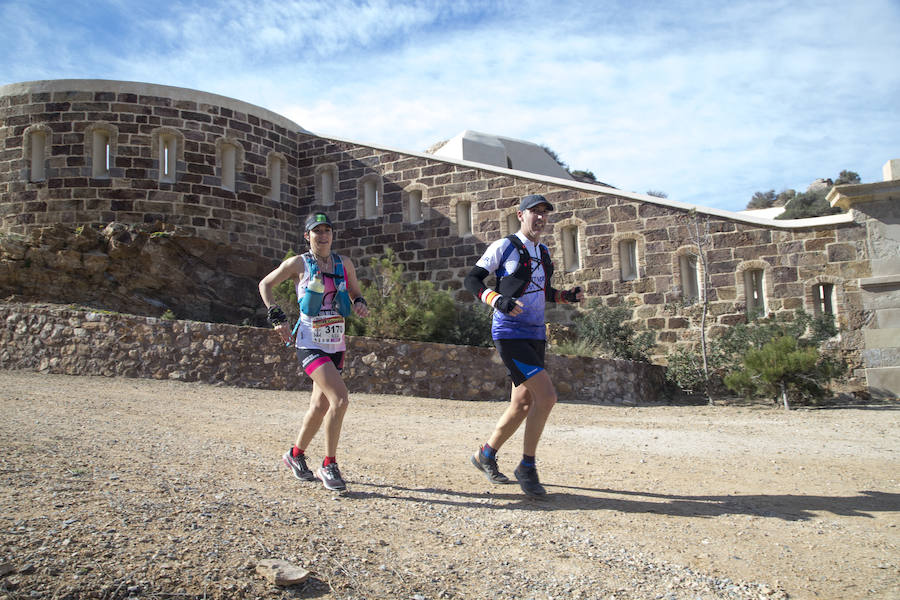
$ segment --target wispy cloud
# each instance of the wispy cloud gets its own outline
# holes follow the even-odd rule
[[[895,0],[823,1],[743,0],[738,2],[625,0],[601,2],[519,0],[488,3],[477,1],[226,0],[180,1],[151,6],[120,0],[66,2],[51,10],[36,0],[0,0],[0,34],[10,54],[0,66],[0,83],[46,78],[95,77],[144,81],[199,89],[241,99],[277,111],[315,132],[417,151],[468,128],[550,145],[572,168],[591,169],[598,178],[628,190],[658,189],[681,201],[740,210],[757,190],[804,187],[817,177],[834,177],[843,168],[859,171],[865,181],[878,180],[883,161],[900,156],[899,73],[889,65],[900,53],[900,7]]]

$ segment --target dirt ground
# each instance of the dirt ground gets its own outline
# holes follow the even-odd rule
[[[538,453],[539,471],[550,495],[545,501],[528,500],[515,485],[493,486],[470,465],[469,456],[487,437],[505,404],[352,393],[338,459],[350,490],[341,496],[292,477],[280,459],[294,438],[308,396],[304,393],[252,390],[163,381],[66,376],[0,371],[0,541],[0,598],[539,598],[900,598],[900,432],[897,407],[785,411],[772,407],[621,407],[560,404],[554,409]],[[313,572],[304,584],[279,589],[254,572],[264,558],[282,558]],[[500,452],[500,467],[510,475],[520,452],[521,431]],[[321,433],[307,453],[321,459]]]

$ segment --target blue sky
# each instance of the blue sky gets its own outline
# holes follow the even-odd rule
[[[627,191],[664,190],[672,200],[741,211],[755,191],[803,189],[818,177],[836,177],[843,168],[858,172],[864,182],[881,181],[881,166],[900,152],[900,0],[583,1],[484,1],[214,0],[141,2],[137,0],[0,0],[0,84],[46,79],[90,78],[138,81],[198,89],[239,99],[281,113],[312,132],[417,152],[467,129],[527,140],[550,147],[573,169],[591,170],[598,179]]]

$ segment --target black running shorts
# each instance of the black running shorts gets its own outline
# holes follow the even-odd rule
[[[500,339],[493,341],[508,371],[510,377],[516,386],[520,385],[533,376],[544,369],[546,340],[520,339]]]
[[[333,362],[338,371],[341,372],[343,367],[344,352],[328,353],[318,349],[296,348],[297,357],[307,375],[311,375],[317,368],[329,361]]]

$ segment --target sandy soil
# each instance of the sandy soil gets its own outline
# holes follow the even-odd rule
[[[900,431],[896,407],[785,411],[767,407],[607,407],[561,404],[555,408],[539,451],[539,470],[551,496],[541,502],[526,499],[516,485],[492,486],[469,464],[469,455],[487,436],[505,405],[353,393],[338,458],[350,490],[341,496],[293,478],[281,462],[306,404],[306,394],[143,380],[61,376],[0,371],[0,541],[0,598],[589,598],[900,598]],[[256,574],[255,565],[263,558],[283,558],[314,573],[305,584],[279,589]],[[500,467],[511,475],[522,444],[519,432],[500,453]],[[321,459],[322,439],[317,436],[308,454]]]

